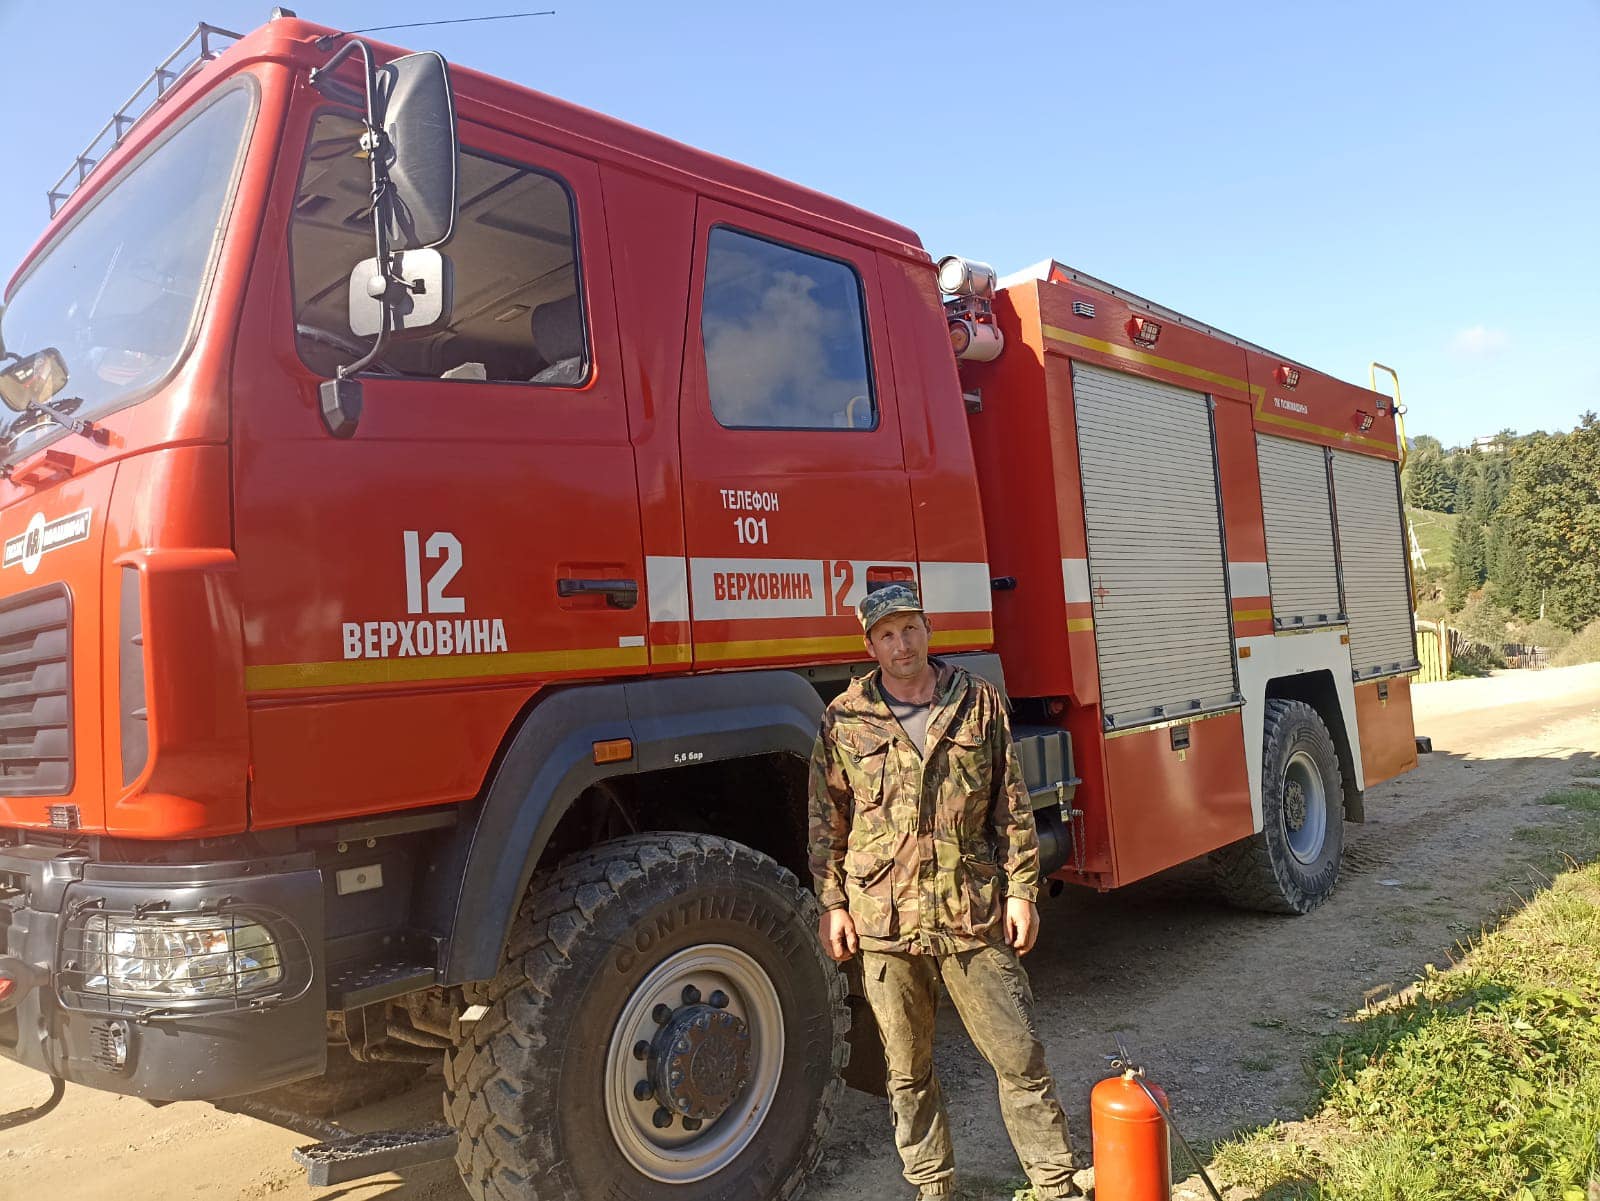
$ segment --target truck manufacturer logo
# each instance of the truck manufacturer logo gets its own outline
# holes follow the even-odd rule
[[[35,513],[22,533],[5,541],[1,566],[9,568],[20,564],[26,574],[32,575],[36,570],[43,554],[86,540],[90,537],[92,510],[84,509],[48,522],[41,513]]]

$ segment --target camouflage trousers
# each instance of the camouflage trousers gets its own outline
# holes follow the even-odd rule
[[[953,1191],[954,1155],[941,1088],[933,1069],[934,1030],[941,978],[975,1046],[997,1073],[1001,1112],[1015,1150],[1039,1198],[1072,1197],[1072,1154],[1066,1120],[1032,1017],[1033,1000],[1027,976],[1012,948],[991,946],[942,956],[863,951],[865,994],[882,1036],[896,1145],[903,1160],[905,1178],[928,1197]]]

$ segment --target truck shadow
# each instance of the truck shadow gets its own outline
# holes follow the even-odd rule
[[[1043,936],[1026,962],[1036,1000],[1036,1014],[1082,1159],[1089,1149],[1088,1090],[1108,1073],[1117,1035],[1166,1092],[1183,1135],[1201,1152],[1213,1142],[1316,1113],[1326,1092],[1309,1068],[1319,1048],[1363,1006],[1400,992],[1430,965],[1444,969],[1475,939],[1519,909],[1567,863],[1600,857],[1600,813],[1542,801],[1600,777],[1600,752],[1568,747],[1550,756],[1486,760],[1441,751],[1425,758],[1416,772],[1368,792],[1366,824],[1346,826],[1342,880],[1332,899],[1310,914],[1295,918],[1239,911],[1215,897],[1204,862],[1191,863],[1105,895],[1070,888],[1042,903]],[[970,1201],[1009,1198],[986,1183],[1020,1178],[997,1108],[992,1078],[946,1004],[940,1013],[937,1057]],[[861,1201],[903,1192],[883,1099],[848,1091],[808,1196],[813,1201]],[[450,1201],[466,1197],[450,1163],[437,1163],[314,1194],[321,1198]],[[439,1120],[438,1081],[432,1077],[406,1094],[348,1115],[341,1123],[357,1131],[424,1125]],[[1279,1181],[1256,1201],[1294,1201],[1317,1195],[1310,1176]],[[1174,1143],[1175,1179],[1191,1171]]]

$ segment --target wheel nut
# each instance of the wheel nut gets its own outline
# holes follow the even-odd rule
[[[659,1107],[652,1116],[652,1123],[655,1128],[660,1129],[665,1129],[671,1125],[673,1118],[672,1112],[664,1107]]]
[[[667,1024],[671,1019],[673,1012],[671,1008],[665,1004],[661,1003],[656,1005],[652,1011],[652,1017],[656,1024],[663,1026]]]
[[[709,998],[709,1003],[713,1008],[722,1009],[728,1005],[729,999],[726,993],[721,990],[714,990]]]
[[[649,1080],[640,1080],[635,1085],[633,1089],[633,1094],[636,1100],[642,1102],[647,1101],[650,1097],[653,1090]]]
[[[701,992],[693,985],[684,986],[682,993],[682,1000],[684,1005],[693,1005],[698,1004],[701,1000]]]
[[[646,1060],[649,1056],[651,1048],[650,1043],[644,1040],[640,1040],[635,1043],[632,1053],[635,1058],[641,1061]]]

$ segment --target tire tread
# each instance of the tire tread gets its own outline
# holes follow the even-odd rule
[[[797,907],[814,915],[816,902],[789,871],[764,854],[721,837],[700,834],[654,833],[624,837],[569,856],[533,886],[518,908],[501,968],[491,980],[468,986],[467,1000],[488,1006],[486,1015],[466,1029],[445,1062],[444,1116],[458,1134],[457,1165],[468,1192],[477,1201],[580,1201],[557,1160],[553,1129],[542,1118],[557,1087],[558,1058],[545,1055],[547,1041],[540,1033],[547,1012],[556,1005],[564,977],[575,969],[573,951],[614,906],[674,879],[694,878],[696,864],[715,862],[764,876],[768,885],[790,894]],[[833,1058],[836,1071],[825,1088],[803,1153],[772,1201],[794,1201],[817,1163],[845,1083],[841,1075],[850,1020],[843,972],[827,972],[834,1023]]]

